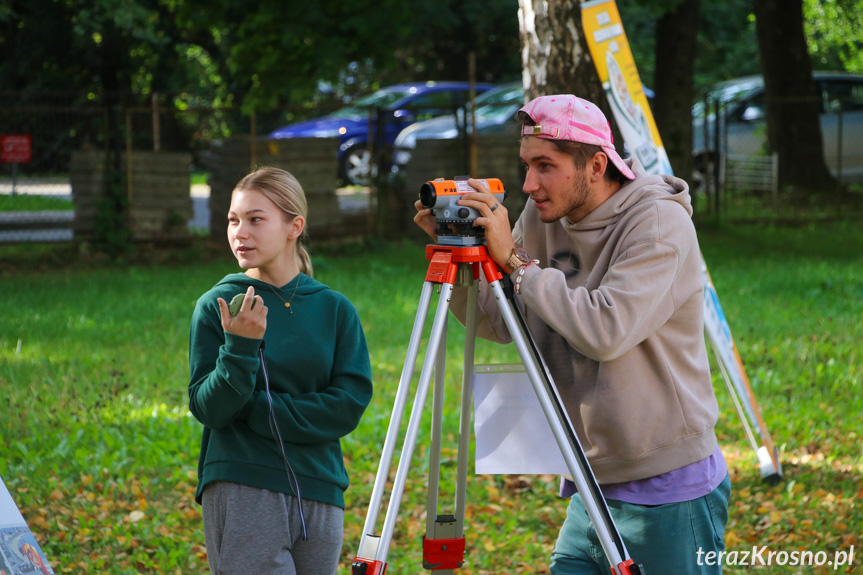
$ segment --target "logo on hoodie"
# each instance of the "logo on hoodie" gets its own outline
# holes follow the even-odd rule
[[[550,263],[552,267],[562,272],[568,280],[577,276],[581,269],[580,261],[577,255],[570,251],[563,250],[553,254],[550,260]]]

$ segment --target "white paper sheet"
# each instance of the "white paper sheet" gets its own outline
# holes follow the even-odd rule
[[[475,365],[473,397],[474,401],[474,428],[476,448],[475,474],[520,474],[527,475],[550,474],[569,474],[568,469],[530,381],[522,365]]]
[[[25,526],[26,523],[24,519],[12,498],[1,477],[0,479],[0,528],[14,526]]]

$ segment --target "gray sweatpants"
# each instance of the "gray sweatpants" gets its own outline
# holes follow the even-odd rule
[[[313,501],[303,500],[303,508],[308,536],[303,542],[296,497],[228,482],[216,482],[208,485],[202,495],[202,509],[206,547],[211,573],[215,575],[240,575],[261,574],[284,575],[333,575],[337,573],[343,539],[344,511],[338,507]]]

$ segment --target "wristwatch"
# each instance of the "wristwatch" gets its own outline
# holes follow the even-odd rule
[[[504,270],[507,274],[511,274],[516,271],[519,267],[530,264],[532,262],[532,258],[530,254],[526,249],[517,246],[514,247],[510,256],[506,263],[504,265]]]

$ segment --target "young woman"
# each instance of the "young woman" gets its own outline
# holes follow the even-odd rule
[[[307,212],[306,198],[298,181],[286,171],[264,167],[244,177],[233,192],[226,229],[231,250],[244,272],[227,275],[197,301],[190,328],[190,411],[204,426],[199,462],[196,501],[201,504],[210,570],[215,574],[267,573],[271,574],[332,575],[337,571],[343,539],[344,495],[348,480],[339,440],[355,428],[372,396],[371,369],[364,333],[354,306],[342,295],[313,279],[310,256],[302,244]],[[244,294],[238,311],[228,304],[238,294]]]

